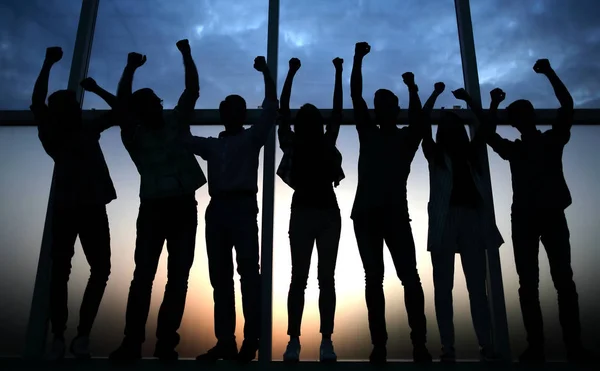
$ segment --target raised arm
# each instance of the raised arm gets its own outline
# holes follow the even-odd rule
[[[130,100],[132,93],[133,78],[136,70],[146,62],[146,56],[135,52],[132,52],[128,54],[127,64],[118,85],[117,94],[117,99],[119,107],[121,107],[119,121],[121,125],[121,135],[123,140],[130,143],[132,142],[135,134],[136,127],[135,122],[129,115],[130,109]]]
[[[262,111],[259,120],[255,123],[251,129],[252,134],[260,146],[264,145],[270,132],[275,124],[277,116],[278,106],[275,84],[267,64],[264,56],[255,57],[254,68],[263,74],[263,76],[265,87],[265,97],[262,106]]]
[[[363,84],[362,77],[362,63],[364,58],[370,51],[370,45],[365,42],[360,42],[355,44],[355,52],[351,76],[351,96],[353,104],[354,116],[357,126],[357,130],[361,130],[361,128],[370,126],[372,124],[370,119],[367,105],[362,95]]]
[[[481,125],[485,123],[487,119],[484,113],[480,104],[474,101],[464,88],[460,88],[458,89],[452,92],[452,93],[456,99],[464,101],[474,114],[477,120],[475,120],[474,124],[475,134],[474,139],[478,139],[481,135],[480,133]]]
[[[500,104],[505,99],[506,95],[500,88],[495,88],[490,92],[491,102],[487,117],[481,124],[485,126],[482,131],[482,136],[490,146],[499,156],[505,160],[509,160],[514,150],[515,142],[509,140],[502,137],[496,132],[497,126],[497,111]]]
[[[553,129],[560,134],[563,134],[567,142],[570,135],[570,130],[572,125],[572,121],[574,105],[573,99],[567,88],[551,66],[548,59],[540,59],[535,64],[533,68],[535,72],[546,76],[551,84],[561,107],[558,112],[557,119],[554,120]]]
[[[90,126],[96,132],[100,133],[114,125],[116,121],[114,115],[112,111],[117,108],[118,102],[117,97],[99,86],[93,78],[87,77],[86,79],[82,80],[80,84],[83,89],[88,92],[94,93],[103,99],[109,106],[112,109],[108,114],[102,116],[97,119],[93,120]]]
[[[433,139],[430,116],[432,110],[438,97],[444,92],[445,88],[445,84],[442,82],[437,82],[434,86],[434,90],[426,102],[421,112],[422,126],[423,139],[422,146],[424,155],[428,161],[431,161],[434,157],[436,149],[436,144]]]
[[[285,150],[291,146],[293,142],[293,133],[291,129],[291,121],[290,100],[293,80],[297,72],[301,66],[301,61],[297,58],[291,58],[289,61],[289,68],[282,91],[280,101],[280,124],[278,130],[279,141],[281,150]]]
[[[51,67],[61,59],[64,53],[60,47],[50,47],[46,49],[45,58],[39,75],[35,83],[32,98],[32,109],[36,115],[37,114],[36,110],[46,106],[46,100],[48,92],[48,86]]]
[[[181,96],[175,109],[179,114],[184,116],[188,120],[193,113],[200,94],[200,89],[198,71],[192,56],[189,41],[185,39],[177,42],[176,45],[182,55],[185,72],[185,88]]]
[[[335,68],[335,76],[333,100],[333,105],[332,116],[326,128],[326,137],[335,144],[337,140],[343,115],[342,116],[343,108],[343,89],[342,84],[343,62],[344,62],[342,58],[336,57],[332,62]]]

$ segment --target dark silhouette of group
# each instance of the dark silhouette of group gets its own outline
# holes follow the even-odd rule
[[[117,197],[99,142],[101,132],[115,124],[120,127],[122,141],[141,177],[134,272],[129,291],[123,343],[109,357],[117,362],[141,358],[153,283],[164,242],[168,251],[168,279],[158,317],[154,357],[164,360],[178,360],[179,329],[185,307],[189,273],[193,262],[198,219],[195,192],[207,182],[210,198],[205,217],[209,277],[213,288],[216,346],[196,358],[200,361],[237,360],[246,364],[257,356],[261,327],[261,280],[259,262],[257,184],[258,156],[276,123],[283,157],[276,173],[293,191],[289,229],[292,269],[287,305],[289,342],[283,357],[286,362],[299,362],[302,313],[313,247],[317,245],[321,344],[320,361],[334,363],[337,359],[332,340],[336,307],[335,272],[342,221],[334,188],[344,179],[341,152],[335,147],[342,119],[342,58],[333,59],[335,73],[332,116],[327,120],[313,104],[306,103],[293,118],[289,106],[293,81],[302,64],[292,57],[279,102],[274,82],[264,57],[255,58],[254,67],[264,77],[265,93],[260,119],[246,130],[246,101],[239,95],[229,95],[218,107],[225,130],[216,139],[192,136],[190,125],[200,90],[198,72],[187,40],[177,41],[185,71],[185,88],[174,110],[164,113],[161,99],[148,87],[131,92],[134,73],[146,63],[146,56],[130,52],[115,97],[88,78],[81,82],[82,88],[103,98],[112,110],[91,122],[84,122],[75,92],[60,89],[46,99],[50,70],[62,57],[61,47],[48,47],[44,64],[35,85],[31,108],[38,124],[40,141],[55,163],[55,200],[52,212],[52,263],[50,317],[54,337],[49,358],[60,361],[66,354],[67,288],[76,237],[80,238],[91,272],[81,306],[78,331],[69,348],[76,358],[90,358],[89,336],[110,274],[110,236],[106,205]],[[496,134],[496,111],[506,95],[499,87],[491,91],[491,108],[485,113],[463,88],[452,92],[456,99],[466,102],[476,117],[471,139],[465,129],[466,122],[456,114],[443,113],[434,141],[430,113],[445,84],[437,82],[430,97],[422,106],[413,73],[401,75],[409,93],[408,123],[398,128],[399,99],[393,92],[380,88],[375,94],[373,118],[362,95],[362,65],[371,48],[365,41],[355,45],[350,91],[360,146],[357,189],[351,216],[365,275],[365,295],[372,346],[370,362],[380,364],[387,360],[383,252],[385,241],[403,287],[415,363],[432,362],[428,349],[424,294],[419,275],[407,199],[407,182],[412,162],[420,144],[428,162],[430,178],[429,218],[427,247],[432,259],[436,317],[442,344],[441,362],[454,362],[453,288],[455,255],[459,253],[466,280],[473,323],[483,361],[498,360],[492,346],[491,320],[486,289],[486,250],[497,249],[505,242],[497,227],[481,154],[487,144],[510,164],[513,185],[512,236],[516,266],[520,284],[519,294],[528,345],[520,361],[544,361],[544,336],[538,288],[539,276],[538,258],[540,238],[548,254],[552,276],[558,295],[560,320],[569,361],[589,360],[590,355],[582,345],[577,292],[571,269],[569,235],[565,212],[572,200],[562,170],[562,152],[569,139],[573,116],[573,99],[546,59],[537,60],[534,71],[547,77],[561,105],[553,128],[543,133],[536,129],[534,108],[528,100],[517,100],[507,107],[509,123],[521,132],[521,139],[510,141]],[[244,319],[244,339],[239,351],[236,340],[233,247],[241,283]],[[195,155],[208,162],[208,180],[201,169]]]

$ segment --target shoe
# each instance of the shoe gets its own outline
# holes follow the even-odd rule
[[[442,347],[442,353],[440,357],[440,362],[445,363],[455,363],[456,361],[456,355],[454,347]]]
[[[135,361],[141,359],[141,343],[137,343],[131,342],[125,339],[119,347],[109,355],[109,360],[116,361]]]
[[[255,359],[257,352],[259,348],[259,343],[258,339],[245,339],[243,342],[239,352],[237,356],[237,361],[241,363],[249,363]]]
[[[90,341],[88,336],[76,336],[72,341],[70,345],[70,351],[73,356],[77,359],[90,359],[91,355],[89,347],[90,347]]]
[[[293,363],[299,362],[300,350],[301,352],[301,346],[300,342],[298,338],[292,338],[288,343],[286,350],[283,356],[283,360],[284,362]]]
[[[432,362],[432,357],[425,345],[424,344],[422,345],[418,345],[414,346],[413,353],[413,361],[416,363],[428,363]]]
[[[591,362],[594,358],[592,353],[586,349],[581,346],[576,347],[567,350],[567,358],[568,362],[587,364]]]
[[[53,361],[60,361],[64,359],[66,348],[66,346],[64,338],[60,337],[54,337],[48,356],[48,360]]]
[[[158,343],[153,354],[154,357],[157,358],[162,361],[174,361],[178,360],[178,352],[174,350],[176,349],[160,346]]]
[[[376,346],[378,345],[374,346],[369,358],[370,363],[374,364],[379,365],[385,364],[387,361],[387,351],[386,346]]]
[[[535,347],[529,346],[519,357],[519,362],[526,363],[545,363],[545,355],[544,351],[542,347]]]
[[[334,350],[333,344],[331,339],[323,339],[320,346],[320,362],[327,363],[337,362],[337,356]]]
[[[217,342],[216,346],[208,350],[207,352],[196,357],[196,361],[207,362],[214,362],[218,360],[235,360],[238,355],[237,342],[234,340],[230,342]]]

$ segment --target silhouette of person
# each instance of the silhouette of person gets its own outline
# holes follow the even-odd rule
[[[259,262],[257,182],[260,151],[274,126],[277,114],[278,105],[274,82],[271,76],[264,57],[257,57],[254,62],[254,68],[263,74],[265,85],[265,96],[261,118],[249,129],[243,128],[246,118],[246,101],[238,95],[231,95],[221,102],[219,110],[225,129],[217,138],[188,137],[189,145],[193,152],[207,161],[210,200],[205,217],[206,243],[210,281],[213,288],[215,332],[218,343],[206,353],[198,356],[197,361],[236,360],[244,363],[252,361],[256,356],[259,345],[261,314],[261,280]],[[234,246],[236,250],[237,270],[240,276],[245,323],[244,328],[244,341],[238,353],[235,335],[236,322],[232,251]]]
[[[415,362],[431,362],[431,356],[426,347],[426,319],[424,311],[424,295],[417,267],[415,249],[408,210],[406,186],[412,160],[419,146],[422,135],[418,118],[411,117],[409,125],[400,129],[396,127],[399,110],[398,97],[388,90],[382,89],[377,90],[374,97],[375,121],[371,120],[366,103],[362,97],[362,60],[370,52],[370,46],[365,42],[358,42],[355,48],[354,64],[351,76],[351,93],[360,145],[358,169],[358,185],[351,216],[353,223],[359,251],[365,272],[365,294],[373,349],[369,359],[373,363],[385,363],[387,356],[387,334],[385,316],[383,242],[388,246],[398,276],[404,287],[405,301],[413,346],[413,357]]]
[[[428,226],[428,250],[431,254],[435,295],[435,309],[442,345],[441,362],[452,362],[456,361],[453,315],[453,299],[452,294],[454,278],[455,256],[459,253],[469,294],[470,310],[480,349],[480,357],[482,361],[495,359],[492,347],[491,324],[486,285],[486,249],[498,249],[504,242],[495,222],[491,201],[485,196],[492,191],[486,188],[482,178],[483,174],[482,162],[478,155],[478,150],[485,146],[485,136],[480,125],[476,126],[472,141],[469,141],[464,122],[460,117],[452,113],[446,113],[439,124],[435,141],[433,140],[429,116],[437,98],[445,89],[444,83],[436,83],[434,91],[425,104],[423,111],[424,122],[423,151],[429,165],[430,181],[430,197],[428,205],[429,222]],[[477,107],[465,90],[461,88],[452,93],[457,99],[466,101],[473,110],[481,117],[481,108]],[[416,91],[412,90],[416,96],[412,100],[419,101]]]
[[[499,156],[510,163],[512,179],[513,199],[511,216],[512,236],[516,269],[519,277],[519,296],[523,319],[527,335],[528,347],[518,359],[523,362],[541,362],[545,361],[543,323],[539,295],[539,245],[540,239],[547,253],[552,279],[558,295],[559,317],[563,332],[563,339],[566,345],[568,359],[573,361],[588,360],[592,356],[582,347],[578,297],[571,266],[570,235],[564,211],[573,201],[563,173],[562,155],[564,147],[569,142],[574,110],[573,98],[546,58],[536,62],[533,68],[536,73],[546,75],[561,105],[551,129],[543,133],[536,128],[534,107],[528,100],[518,100],[510,104],[507,109],[509,123],[520,132],[521,138],[514,141],[506,140],[496,133],[488,137],[488,143]],[[494,112],[505,96],[502,91],[493,106]]]
[[[291,115],[289,107],[293,78],[301,66],[300,59],[292,58],[289,62],[289,69],[282,92],[280,102],[281,122],[278,131],[280,146],[284,154],[277,173],[294,191],[292,200],[289,230],[292,270],[291,281],[288,296],[288,333],[290,339],[283,357],[286,362],[299,362],[301,346],[299,341],[304,303],[304,296],[307,283],[313,247],[316,241],[318,255],[319,305],[322,340],[320,347],[320,362],[335,362],[337,358],[331,339],[333,333],[336,301],[334,276],[341,230],[341,217],[334,189],[345,176],[341,167],[342,157],[336,146],[342,115],[342,103],[343,99],[342,82],[343,61],[340,57],[332,60],[336,70],[332,118],[324,133],[324,120],[317,108],[311,104],[304,104],[298,112],[294,124],[294,131],[291,130]]]
[[[33,91],[31,109],[38,127],[39,138],[46,152],[54,161],[55,186],[52,210],[52,221],[50,305],[50,320],[54,337],[49,356],[51,360],[63,359],[66,350],[64,334],[68,316],[68,283],[76,238],[79,236],[85,256],[90,266],[90,275],[81,304],[77,335],[71,342],[70,351],[76,358],[90,358],[89,338],[105,289],[110,274],[111,262],[110,236],[106,205],[117,197],[99,142],[101,132],[113,124],[109,117],[103,117],[87,124],[82,121],[82,112],[74,91],[60,90],[50,95],[46,106],[49,76],[52,66],[63,58],[63,50],[59,47],[51,47],[46,50],[45,60]],[[82,82],[83,87],[105,98],[112,106],[111,95],[101,88],[90,78]]]
[[[171,115],[163,114],[162,100],[149,88],[144,88],[131,93],[133,77],[136,70],[145,63],[146,57],[136,53],[130,53],[119,86],[117,96],[127,110],[121,129],[122,140],[141,177],[140,192],[140,206],[137,221],[137,234],[135,250],[135,268],[129,292],[126,312],[125,337],[120,347],[110,354],[112,360],[133,360],[141,358],[141,346],[145,339],[145,328],[150,306],[153,282],[165,240],[168,253],[167,280],[164,296],[158,315],[156,335],[157,339],[154,356],[163,360],[174,360],[179,357],[175,349],[180,339],[178,331],[183,316],[186,300],[189,272],[194,259],[197,224],[197,204],[194,192],[206,183],[206,179],[193,153],[185,146],[183,139],[191,135],[189,126],[200,91],[198,73],[192,57],[190,46],[187,40],[179,40],[176,45],[182,55],[185,72],[185,89]]]

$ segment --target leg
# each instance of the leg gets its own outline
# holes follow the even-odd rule
[[[368,312],[368,317],[372,343],[375,347],[385,347],[388,338],[386,329],[385,312],[385,298],[383,288],[384,269],[383,252],[383,234],[379,223],[381,219],[375,218],[371,215],[364,215],[354,219],[354,229],[358,247],[365,273],[365,295]]]
[[[145,328],[150,307],[152,288],[162,249],[166,238],[165,223],[169,216],[163,216],[163,209],[153,204],[146,204],[142,201],[137,221],[137,234],[134,260],[135,264],[135,269],[129,292],[126,314],[125,336],[128,343],[137,346],[145,341]]]
[[[222,210],[222,205],[216,205],[211,201],[206,211],[205,226],[207,255],[208,259],[210,281],[213,288],[214,306],[214,317],[215,335],[219,342],[227,343],[235,341],[236,314],[235,313],[235,295],[234,291],[232,249],[233,245],[225,224],[225,218],[222,214],[227,212],[227,210]]]
[[[519,298],[525,329],[527,333],[527,340],[530,348],[538,350],[543,350],[544,343],[543,322],[539,297],[539,233],[536,225],[531,216],[521,215],[513,215],[512,220],[512,236],[516,269],[519,279]]]
[[[88,208],[81,217],[80,238],[83,250],[90,267],[90,276],[84,294],[80,310],[80,320],[78,330],[78,336],[88,337],[90,333],[94,322],[110,275],[111,262],[110,232],[108,219],[105,205]]]
[[[315,238],[314,213],[296,210],[292,210],[290,220],[289,232],[291,257],[292,272],[287,304],[288,314],[288,335],[293,338],[301,336],[301,324],[304,305],[305,290],[306,288]]]
[[[77,227],[76,218],[72,209],[65,207],[57,206],[53,212],[52,239],[52,245],[51,256],[52,260],[51,275],[50,298],[50,318],[53,335],[58,338],[63,338],[68,316],[68,282],[71,269],[71,260],[74,254],[74,246],[77,236]]]
[[[453,289],[455,254],[454,250],[450,249],[447,251],[436,251],[431,253],[433,271],[434,293],[434,297],[436,316],[442,345],[445,351],[452,352],[455,342],[453,319],[453,298],[452,293]]]
[[[578,295],[573,277],[573,272],[571,266],[571,256],[570,235],[564,211],[549,214],[542,228],[541,240],[546,250],[549,262],[552,279],[558,295],[559,315],[560,324],[563,330],[563,338],[567,348],[575,350],[581,347],[581,329],[579,313]]]
[[[318,256],[318,277],[320,293],[319,298],[319,306],[321,321],[320,331],[324,338],[328,338],[333,334],[336,305],[335,278],[335,272],[341,229],[341,219],[339,210],[332,210],[324,215],[324,227],[318,235],[316,240]]]
[[[409,325],[411,328],[411,339],[414,346],[423,346],[426,342],[426,320],[424,306],[424,295],[417,267],[415,248],[412,232],[409,219],[405,218],[399,219],[391,218],[386,220],[386,228],[384,234],[386,243],[390,251],[391,256],[395,266],[397,274],[404,288],[405,302],[408,318]]]
[[[474,249],[464,249],[461,253],[461,259],[470,301],[470,307],[473,323],[480,347],[486,350],[491,344],[491,322],[486,285],[486,256],[484,248]]]
[[[177,332],[180,326],[184,311],[186,300],[188,285],[189,272],[193,264],[198,220],[197,215],[197,204],[194,199],[181,205],[176,205],[168,216],[170,218],[167,236],[168,266],[168,276],[163,300],[159,311],[156,335],[158,340],[157,349],[170,352],[178,345],[180,337]]]

